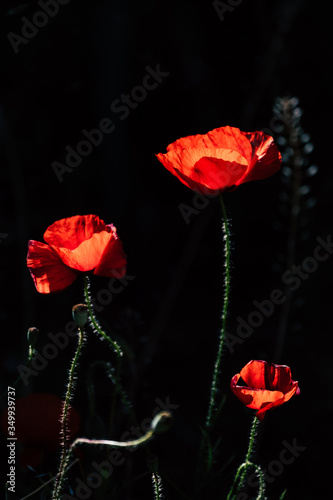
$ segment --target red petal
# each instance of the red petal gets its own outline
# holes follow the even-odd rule
[[[52,225],[48,227],[44,234],[44,240],[49,244],[54,246],[67,248],[72,250],[79,246],[82,242],[91,238],[94,233],[98,233],[102,231],[109,231],[106,227],[105,222],[95,215],[89,215],[81,216],[79,215],[68,218],[62,219],[53,223]]]
[[[272,364],[271,366],[270,381],[270,385],[271,389],[276,389],[280,390],[285,393],[289,391],[292,383],[291,375],[291,371],[289,367],[285,365],[280,365]]]
[[[223,191],[234,185],[237,179],[243,175],[247,167],[247,160],[239,153],[230,149],[205,149],[192,148],[188,149],[173,149],[164,155],[160,153],[157,157],[165,167],[187,186],[198,192],[206,194],[216,194],[216,191]]]
[[[126,255],[123,250],[123,246],[121,240],[117,235],[114,227],[112,225],[112,233],[113,237],[109,241],[105,248],[98,265],[97,266],[94,271],[94,274],[100,276],[121,278],[125,275],[126,271],[127,261]]]
[[[84,241],[72,250],[65,248],[53,247],[63,262],[65,264],[72,269],[82,272],[92,271],[99,263],[106,247],[113,237],[112,233],[108,233],[106,230],[102,232],[93,234],[90,238]]]
[[[291,381],[291,374],[289,366],[281,365],[271,364],[261,360],[252,360],[237,374],[231,379],[230,387],[233,392],[243,404],[250,408],[259,410],[257,413],[257,417],[262,420],[266,412],[273,407],[279,406],[285,403],[295,394],[299,394],[298,381]],[[247,386],[236,385],[241,377]]]
[[[274,391],[262,389],[256,389],[249,387],[236,385],[241,375],[239,374],[232,378],[232,383],[231,388],[233,392],[247,407],[258,410],[262,408],[263,405],[269,405],[271,406],[276,405],[280,400],[281,405],[284,401],[284,394],[280,391]]]
[[[262,132],[242,132],[249,140],[253,148],[253,155],[247,171],[236,183],[237,186],[245,182],[264,179],[271,176],[280,169],[282,160],[281,155],[272,137],[267,135]]]
[[[72,250],[65,248],[54,248],[63,262],[72,269],[82,272],[89,272],[94,271],[94,274],[113,277],[120,273],[122,276],[126,265],[126,260],[125,255],[122,251],[122,245],[120,239],[115,237],[113,232],[102,231],[102,232],[93,234],[91,238],[83,242],[76,248]]]
[[[285,393],[285,402],[289,400],[294,394],[298,395],[300,394],[300,390],[298,386],[298,382],[297,381],[293,381],[291,386],[288,392]]]
[[[240,374],[246,385],[255,389],[269,389],[266,384],[267,375],[266,375],[268,364],[266,361],[257,360],[253,360],[248,363],[245,366],[241,371]]]
[[[246,159],[248,164],[250,164],[252,156],[252,147],[247,137],[238,128],[226,126],[217,128],[205,134],[198,134],[178,139],[167,147],[167,151],[170,151],[174,149],[188,149],[192,148],[207,149],[229,149],[237,152]]]
[[[266,411],[273,408],[281,405],[288,401],[294,394],[298,394],[298,391],[297,382],[295,382],[295,385],[290,389],[288,393],[284,394],[284,396],[280,399],[275,400],[271,402],[267,402],[263,403],[262,407],[257,413],[257,417],[261,420],[262,420]],[[273,393],[277,392],[279,391],[273,391],[275,392]]]
[[[202,135],[193,135],[178,139],[167,147],[167,153],[156,155],[165,167],[187,186],[196,191],[202,193],[214,195],[225,190],[230,190],[245,182],[263,179],[272,175],[279,170],[281,163],[281,155],[272,137],[260,132],[243,132],[233,127],[221,127]],[[219,151],[232,151],[240,156],[242,160],[226,158]],[[227,179],[223,178],[224,174],[230,174],[230,169],[234,172]],[[224,163],[218,160],[228,161],[229,166]]]
[[[37,291],[44,294],[63,290],[69,286],[76,279],[77,275],[64,264],[52,247],[38,241],[30,240],[28,246],[27,265],[35,284]]]
[[[240,372],[242,378],[247,385],[256,389],[261,389],[278,390],[284,393],[289,392],[292,383],[290,367],[283,365],[271,364],[261,360],[251,360]]]

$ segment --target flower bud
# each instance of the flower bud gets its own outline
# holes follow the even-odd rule
[[[80,328],[84,326],[86,324],[88,317],[88,308],[86,304],[78,304],[72,307],[72,315],[74,320]]]
[[[36,327],[32,327],[28,329],[27,334],[27,341],[30,347],[35,347],[38,338],[39,332],[39,331]]]
[[[167,411],[163,411],[159,413],[153,418],[153,419],[151,423],[151,429],[157,434],[163,433],[169,430],[173,421],[173,418],[171,413]]]

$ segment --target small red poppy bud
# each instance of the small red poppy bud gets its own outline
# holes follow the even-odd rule
[[[173,420],[172,414],[170,412],[166,411],[161,411],[163,412],[158,413],[153,419],[151,423],[151,428],[156,434],[160,434],[165,432],[168,431],[172,424]]]
[[[32,327],[28,329],[27,334],[27,339],[29,346],[34,347],[35,347],[38,338],[39,332],[39,331],[36,327]]]
[[[83,327],[86,323],[88,318],[88,308],[86,304],[78,304],[72,307],[72,315],[74,320],[77,324],[79,327]]]

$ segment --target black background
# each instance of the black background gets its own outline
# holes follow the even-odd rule
[[[22,5],[11,1],[1,3],[0,155],[1,169],[0,257],[1,273],[1,354],[2,390],[17,378],[17,366],[26,360],[26,329],[36,325],[41,333],[37,349],[42,350],[48,332],[60,332],[71,318],[71,306],[83,300],[79,281],[60,294],[38,295],[25,264],[28,239],[41,240],[45,229],[56,220],[74,215],[91,213],[116,226],[128,258],[127,275],[135,276],[100,314],[101,323],[128,346],[124,369],[124,383],[131,395],[139,421],[151,416],[157,396],[178,404],[173,429],[156,444],[161,470],[188,492],[195,475],[194,460],[205,415],[222,309],[224,264],[220,206],[215,199],[186,225],[178,205],[193,205],[194,194],[167,172],[154,156],[177,138],[229,125],[245,130],[272,129],[274,99],[282,95],[298,96],[303,113],[301,125],[315,147],[308,160],[319,166],[318,175],[308,181],[315,207],[302,206],[303,227],[297,234],[295,265],[313,254],[319,236],[326,240],[331,230],[332,199],[331,140],[332,57],[331,18],[323,5],[309,1],[242,1],[221,19],[211,1],[127,2],[71,0],[15,54],[7,35],[11,32],[21,35],[24,15],[30,20],[40,8],[33,0]],[[332,307],[332,257],[326,261],[294,292],[281,362],[290,366],[302,394],[266,416],[258,444],[257,460],[264,468],[281,453],[284,439],[307,448],[268,486],[267,497],[275,499],[287,488],[286,498],[316,499],[329,494],[326,457],[331,445]],[[232,231],[232,281],[228,330],[234,331],[238,315],[246,319],[253,309],[253,301],[267,299],[274,288],[282,288],[281,276],[286,268],[287,235],[283,175],[279,173],[267,180],[248,184],[224,196]],[[224,475],[206,491],[204,498],[225,498],[236,467],[245,453],[252,413],[241,405],[229,391],[229,379],[251,359],[274,360],[275,343],[282,307],[276,307],[273,314],[232,354],[225,352],[220,389],[226,400],[213,437],[220,440],[216,470],[225,463]],[[95,129],[103,118],[110,118],[116,129],[60,182],[51,165],[54,161],[65,163],[66,145],[75,148],[83,138],[82,129]],[[68,347],[26,386],[17,386],[17,397],[36,391],[63,395],[72,349]],[[169,74],[123,119],[109,108],[112,102],[142,83],[148,66]],[[75,403],[85,424],[86,409],[85,373],[91,359],[111,359],[105,347],[89,333],[89,345],[79,370]],[[101,377],[97,392],[101,402],[100,415],[105,418],[111,386]],[[129,499],[153,497],[147,478],[127,493]],[[22,494],[30,492],[35,474],[19,471],[23,478]],[[92,283],[93,295],[107,286],[107,279],[95,278]],[[166,498],[179,498],[173,488],[164,480]],[[139,450],[136,474],[147,471]],[[127,429],[120,416],[114,439]],[[305,227],[308,238],[301,239]]]

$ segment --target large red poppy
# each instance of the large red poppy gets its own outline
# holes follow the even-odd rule
[[[259,410],[256,415],[261,421],[264,418],[266,411],[273,408],[281,405],[288,401],[293,395],[300,393],[298,382],[291,379],[291,372],[289,366],[273,364],[260,360],[252,360],[237,374],[232,378],[230,386],[232,391],[243,404],[248,407],[254,409]],[[246,385],[237,385],[241,378]]]
[[[92,274],[100,276],[122,278],[126,271],[126,256],[123,250],[121,241],[116,232],[116,228],[111,224],[107,225],[95,215],[86,215],[84,216],[75,216],[57,221],[48,227],[44,235],[45,244],[34,240],[30,240],[28,246],[27,265],[31,274],[38,292],[45,294],[62,290],[69,286],[76,279],[79,274]]]
[[[227,126],[215,129],[203,135],[195,135],[181,138],[167,146],[167,154],[160,153],[156,155],[163,165],[184,184],[195,191],[203,194],[212,195],[228,190],[234,189],[243,183],[255,180],[265,179],[278,171],[281,165],[281,155],[272,137],[260,131],[252,132],[243,132],[236,128]]]
[[[20,465],[35,467],[39,465],[45,455],[59,449],[61,445],[61,417],[63,405],[63,401],[58,397],[52,394],[44,393],[33,393],[21,398],[17,399],[15,405],[15,436],[19,442],[23,444],[24,448],[20,455]],[[79,430],[80,422],[80,415],[73,407],[69,407],[67,424],[68,432],[68,441],[71,442]],[[4,432],[7,433],[8,425],[8,414],[6,409],[2,415],[1,422],[1,426]]]

